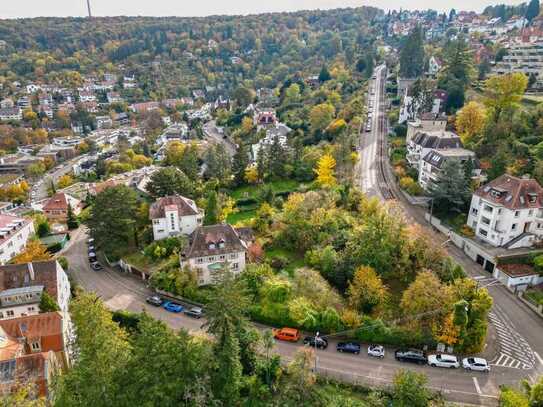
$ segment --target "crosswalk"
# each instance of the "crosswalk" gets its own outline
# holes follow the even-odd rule
[[[485,287],[489,287],[502,284],[499,280],[493,277],[488,276],[476,276],[472,278],[477,281],[479,285],[480,288]]]
[[[523,369],[527,370],[532,369],[535,365],[535,354],[528,343],[516,330],[512,322],[499,306],[495,305],[493,311],[489,313],[489,318],[493,325],[497,333],[500,350],[499,354],[490,363],[491,365],[516,369]]]

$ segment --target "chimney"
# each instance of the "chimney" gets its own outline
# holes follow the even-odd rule
[[[35,280],[35,275],[32,262],[28,262],[30,263],[27,263],[28,272],[30,277],[30,280],[33,281]]]

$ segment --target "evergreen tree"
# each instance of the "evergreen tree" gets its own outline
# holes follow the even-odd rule
[[[269,147],[268,159],[269,171],[270,176],[276,179],[284,177],[284,171],[287,159],[286,152],[283,146],[280,141],[280,139],[277,135]]]
[[[180,169],[173,167],[165,167],[153,173],[148,184],[147,184],[146,189],[151,196],[156,199],[161,197],[179,194],[184,196],[193,197],[194,195],[194,184]]]
[[[232,168],[232,162],[223,144],[219,143],[209,148],[206,153],[205,160],[207,166],[205,174],[207,178],[217,178],[221,184],[226,185],[230,180]]]
[[[218,205],[218,199],[216,191],[210,191],[207,196],[207,201],[205,210],[204,221],[204,225],[210,225],[217,224],[219,219],[219,213],[220,209]]]
[[[69,230],[77,229],[79,225],[78,221],[73,212],[73,210],[70,204],[68,204],[67,215],[67,225]]]
[[[318,78],[321,83],[323,83],[330,80],[331,78],[331,76],[326,66],[324,65],[323,65],[319,74],[319,78]]]
[[[531,22],[534,18],[538,16],[540,11],[540,4],[539,0],[531,0],[528,5],[526,12],[526,19],[527,19]]]
[[[463,212],[471,197],[471,191],[469,185],[469,180],[466,176],[464,167],[460,161],[452,159],[445,161],[436,181],[429,184],[429,192],[433,199],[434,210],[437,212],[443,212],[452,211]]]
[[[232,170],[234,177],[234,181],[235,185],[239,186],[245,184],[245,171],[249,164],[249,155],[245,143],[241,142],[233,158]]]
[[[424,68],[424,62],[425,58],[423,44],[423,36],[421,27],[417,26],[413,30],[406,39],[405,39],[400,51],[400,75],[404,78],[418,78],[423,74]]]

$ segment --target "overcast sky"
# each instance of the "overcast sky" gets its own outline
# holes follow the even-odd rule
[[[217,14],[243,14],[310,9],[325,9],[343,7],[354,7],[364,5],[371,5],[386,9],[391,8],[424,9],[430,7],[439,11],[448,10],[453,7],[459,10],[471,10],[480,11],[489,4],[503,3],[508,4],[519,4],[523,0],[434,0],[430,1],[426,0],[270,0],[266,1],[244,0],[101,0],[90,0],[93,14],[99,16],[131,15],[160,16],[201,16]],[[36,17],[41,16],[86,16],[86,0],[0,0],[0,18]]]

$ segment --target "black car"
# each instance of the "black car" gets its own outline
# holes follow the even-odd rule
[[[102,270],[103,268],[103,267],[100,263],[96,261],[97,262],[94,262],[90,263],[91,268],[96,271]]]
[[[319,337],[312,336],[308,336],[304,338],[303,343],[312,347],[315,347],[319,349],[326,349],[328,345],[328,342],[326,338],[318,336]]]
[[[395,356],[396,360],[404,362],[408,362],[420,364],[427,364],[427,358],[424,351],[416,349],[400,349],[395,351]]]
[[[150,304],[158,307],[162,305],[163,303],[163,301],[159,296],[155,295],[156,296],[151,296],[146,298],[146,302]]]
[[[339,352],[351,353],[358,354],[360,353],[361,346],[359,343],[355,342],[339,342],[336,347],[336,350]]]
[[[185,312],[184,311],[185,315],[198,319],[202,317],[203,317],[204,313],[202,308],[198,307],[193,307],[189,309],[188,308]]]

